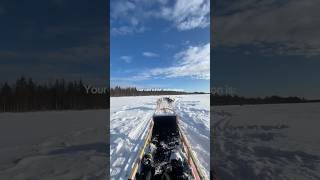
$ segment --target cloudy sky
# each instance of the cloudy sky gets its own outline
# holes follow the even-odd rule
[[[27,77],[31,77],[37,81],[48,82],[57,78],[63,78],[73,80],[82,80],[97,84],[107,84],[107,72],[108,64],[106,55],[107,25],[107,1],[69,0],[65,1],[61,0],[29,1],[14,1],[0,1],[0,8],[1,30],[0,37],[1,41],[0,46],[0,83],[7,81],[11,82],[23,75]]]
[[[142,88],[160,88],[183,89],[189,91],[208,91],[210,82],[216,87],[227,86],[234,87],[238,95],[253,96],[279,95],[286,96],[299,96],[313,99],[320,98],[320,60],[320,10],[320,0],[215,0],[214,4],[212,24],[214,31],[213,40],[214,40],[210,64],[209,37],[209,1],[193,0],[176,0],[172,1],[166,0],[111,0],[111,25],[110,29],[111,45],[111,83],[121,85],[132,85]],[[105,84],[108,79],[107,42],[107,1],[70,0],[24,1],[0,1],[0,18],[2,23],[0,37],[0,82],[11,81],[22,75],[41,81],[45,81],[57,78],[78,79]]]
[[[320,99],[320,24],[320,0],[239,0],[235,1],[231,0],[216,0],[214,6],[214,23],[211,24],[214,28],[214,47],[211,52],[213,56],[211,67],[213,75],[212,82],[215,87],[222,87],[227,86],[235,88],[237,94],[247,96],[266,96],[270,95],[293,96],[305,97],[311,99]]]
[[[153,1],[147,0],[111,0],[111,36],[110,62],[111,70],[111,85],[130,86],[134,86],[140,88],[152,88],[175,89],[190,91],[200,91],[209,92],[210,83],[210,0],[194,0],[190,1],[180,0],[168,1],[170,0],[157,0]]]

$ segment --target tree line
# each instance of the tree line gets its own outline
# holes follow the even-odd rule
[[[210,98],[211,105],[235,105],[254,104],[270,104],[289,103],[296,103],[315,102],[320,102],[319,100],[306,100],[305,98],[293,97],[287,97],[273,96],[269,96],[261,98],[260,97],[254,98],[243,97],[235,95],[231,96],[232,95],[220,95],[216,93],[215,94],[211,94]]]
[[[176,95],[189,94],[191,93],[181,91],[177,91],[161,90],[151,90],[153,89],[147,90],[139,90],[135,87],[124,87],[116,86],[110,89],[110,96],[143,96],[160,95]],[[195,93],[197,93],[196,91]]]
[[[127,87],[125,88],[118,86],[108,89],[102,93],[92,93],[93,91],[86,89],[90,86],[85,85],[81,80],[77,81],[66,81],[63,79],[58,79],[50,83],[37,83],[30,78],[21,77],[16,82],[11,84],[7,83],[0,83],[0,112],[19,112],[32,111],[55,110],[67,110],[75,109],[79,110],[84,109],[102,109],[109,108],[110,101],[109,96],[139,96],[162,95],[172,95],[195,94],[204,94],[201,92],[195,92],[191,93],[179,91],[159,90],[139,90],[135,87]],[[227,95],[220,95],[216,93],[212,93],[210,97],[211,105],[232,105],[255,104],[265,104],[288,103],[320,102],[320,100],[307,100],[303,98],[295,97],[286,97],[272,96],[261,98],[250,98],[233,95],[235,96]]]
[[[12,84],[4,83],[0,84],[0,112],[20,112],[31,111],[54,110],[83,109],[94,109],[109,108],[109,97],[108,93],[98,94],[88,93],[85,86],[81,80],[77,81],[71,81],[67,82],[63,79],[55,80],[52,84],[44,83],[40,84],[35,82],[30,78],[20,77],[16,82]]]

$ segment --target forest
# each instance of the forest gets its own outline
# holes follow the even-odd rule
[[[67,81],[63,79],[58,79],[53,82],[47,83],[38,83],[29,78],[21,77],[14,83],[0,83],[0,112],[19,112],[34,111],[57,110],[69,110],[98,109],[106,109],[110,107],[110,97],[127,96],[140,96],[163,95],[203,94],[202,92],[189,92],[160,90],[139,90],[135,87],[124,87],[116,86],[112,88],[103,88],[107,90],[102,93],[94,93],[88,90],[89,84],[84,84],[81,80],[75,81]],[[295,97],[283,97],[275,96],[251,98],[234,95],[235,96],[225,95],[220,95],[216,93],[212,93],[210,97],[211,105],[233,105],[256,104],[294,103],[319,102],[319,100],[306,100],[305,98]]]
[[[216,93],[212,93],[210,97],[210,102],[212,106],[217,105],[236,105],[255,104],[271,104],[290,103],[299,103],[316,102],[320,102],[320,100],[308,100],[304,98],[296,97],[283,97],[272,95],[274,96],[258,97],[253,97],[251,98],[247,97],[243,97],[235,95],[234,96],[228,95],[220,95]]]
[[[81,80],[77,81],[68,81],[68,82],[63,79],[55,80],[54,82],[46,83],[37,83],[30,78],[21,77],[14,83],[10,84],[6,82],[1,84],[0,85],[0,112],[14,112],[37,111],[51,110],[88,109],[104,109],[109,107],[109,97],[108,93],[98,94],[88,93],[85,88],[85,86]]]
[[[191,93],[180,91],[159,90],[151,90],[153,89],[147,90],[139,90],[135,87],[126,87],[126,88],[118,86],[114,86],[116,87],[110,89],[110,96],[143,96],[160,95],[178,95],[187,94],[191,94]],[[195,93],[197,93],[196,91]],[[194,94],[193,92],[192,94]]]
[[[109,89],[109,87],[94,87],[91,85],[83,83],[81,80],[75,81],[67,81],[63,79],[59,79],[45,83],[36,82],[31,78],[20,77],[13,83],[0,83],[0,112],[20,112],[35,111],[58,110],[73,110],[96,109],[106,109],[110,107],[110,96],[138,96],[161,95],[171,95],[188,94],[190,93],[176,91],[154,90],[147,90],[141,91],[134,87],[123,87],[117,86],[113,88]]]

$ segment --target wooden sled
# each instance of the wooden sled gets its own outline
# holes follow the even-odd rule
[[[182,157],[183,164],[187,165],[186,169],[188,169],[184,172],[184,177],[187,177],[188,180],[205,180],[203,173],[195,156],[186,138],[181,129],[179,117],[176,114],[171,108],[165,108],[157,109],[157,113],[154,114],[151,122],[148,128],[148,132],[144,141],[143,145],[140,149],[132,169],[130,173],[129,180],[148,180],[142,175],[145,174],[143,169],[146,156],[148,154],[148,158],[152,158],[159,164],[161,164],[157,155],[159,149],[158,145],[156,151],[153,155],[149,155],[150,147],[154,144],[160,144],[167,141],[168,139],[173,138],[175,139],[175,143],[174,147],[179,147],[182,152]],[[153,180],[162,175],[157,174],[159,167],[155,165],[155,172],[150,173],[152,178],[148,177]],[[171,151],[164,156],[166,160],[166,158],[170,156],[170,159],[175,150],[167,150]],[[168,176],[175,176],[173,169]],[[168,163],[165,159],[163,164]],[[174,137],[170,137],[171,134]],[[173,165],[171,168],[174,169]],[[175,179],[174,177],[170,179]],[[167,154],[171,154],[169,156]],[[173,161],[171,158],[171,162]],[[158,113],[163,112],[165,113]]]

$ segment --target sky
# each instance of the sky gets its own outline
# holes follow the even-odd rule
[[[320,5],[320,0],[239,0],[235,1],[231,0],[216,0],[214,4],[213,16],[214,22],[210,25],[214,28],[211,68],[211,82],[213,87],[232,87],[234,94],[250,97],[261,97],[274,95],[285,96],[295,96],[304,97],[308,99],[320,99],[320,30],[320,12],[318,8]]]
[[[6,81],[13,82],[21,76],[30,77],[36,81],[45,82],[50,82],[53,80],[63,78],[69,80],[82,80],[91,84],[98,85],[106,85],[108,77],[108,65],[106,49],[107,31],[107,1],[69,0],[47,0],[43,1],[39,0],[24,1],[13,0],[9,1],[0,1],[0,8],[1,31],[0,36],[1,41],[0,46],[0,84]]]
[[[275,95],[288,96],[297,96],[313,99],[320,99],[320,63],[319,59],[320,51],[320,10],[320,0],[214,0],[211,12],[214,16],[209,24],[209,1],[193,0],[171,0],[126,0],[111,0],[110,25],[110,34],[111,50],[110,55],[111,85],[135,86],[139,88],[155,88],[178,89],[189,91],[208,91],[210,84],[214,87],[232,87],[236,94],[250,97]],[[38,81],[47,81],[63,78],[70,80],[77,80],[81,79],[92,84],[107,85],[109,81],[108,42],[108,1],[68,0],[42,0],[23,1],[13,0],[0,2],[0,19],[2,23],[0,37],[0,84],[6,81],[13,82],[22,75],[33,78]],[[213,41],[211,52],[209,48],[210,26],[214,29],[211,37]]]
[[[156,0],[152,1],[146,0],[111,0],[111,6],[110,16],[111,20],[110,35],[110,78],[111,86],[137,87],[139,89],[148,89],[152,88],[174,90],[181,90],[191,92],[197,91],[206,92],[210,91],[210,0],[194,0],[186,2],[185,0]]]

